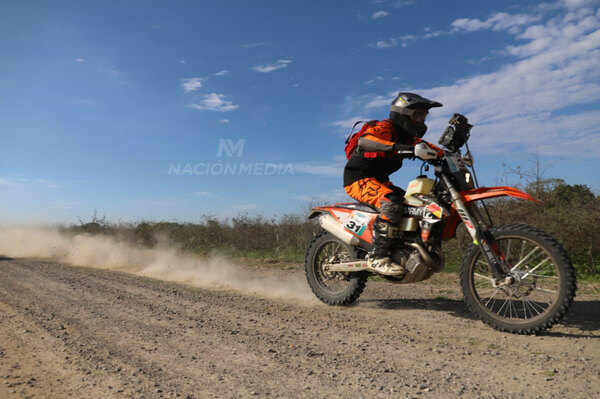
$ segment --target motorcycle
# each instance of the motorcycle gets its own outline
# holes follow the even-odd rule
[[[421,175],[409,183],[406,192],[402,218],[399,226],[403,238],[391,247],[391,260],[406,267],[407,273],[403,277],[380,276],[392,283],[407,284],[423,281],[444,270],[445,260],[441,243],[455,237],[459,222],[464,224],[473,241],[461,258],[459,278],[464,301],[471,312],[488,325],[500,331],[521,334],[535,334],[551,327],[565,315],[574,299],[576,288],[575,270],[567,253],[558,241],[540,229],[533,226],[516,223],[494,226],[483,201],[504,196],[541,202],[527,193],[512,187],[477,187],[473,159],[467,144],[472,126],[464,116],[455,113],[439,141],[441,148],[422,140],[415,145],[414,151],[406,154],[422,160]],[[358,299],[365,287],[368,277],[374,273],[367,271],[366,255],[372,248],[372,228],[379,211],[363,203],[340,203],[312,208],[309,219],[317,218],[322,230],[309,244],[305,261],[305,270],[307,281],[317,298],[329,305],[349,305]],[[435,180],[422,173],[429,170],[429,165],[434,168]],[[460,149],[466,145],[467,153],[463,156]]]

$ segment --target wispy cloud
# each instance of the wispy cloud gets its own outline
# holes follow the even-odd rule
[[[85,59],[77,57],[76,59],[75,57],[75,61],[79,63],[84,62],[85,60]]]
[[[47,188],[52,189],[61,187],[61,185],[52,180],[44,178],[33,178],[11,177],[0,178],[0,186],[24,186],[34,188]]]
[[[232,111],[240,107],[231,101],[226,100],[224,95],[215,93],[211,93],[204,95],[203,100],[198,103],[190,104],[189,107],[199,110],[204,111],[212,111],[225,112]]]
[[[402,7],[414,4],[416,0],[395,0],[397,1],[393,1],[392,4],[395,7]]]
[[[376,77],[368,80],[363,83],[366,85],[371,85],[378,81],[383,81],[384,79],[383,77],[379,76]]]
[[[194,196],[201,197],[206,197],[211,195],[212,194],[211,192],[201,191],[197,191],[193,193]]]
[[[323,164],[307,162],[297,163],[293,164],[293,168],[295,173],[301,173],[315,175],[322,177],[340,177],[342,176],[344,165],[336,166],[328,164]]]
[[[434,111],[428,124],[430,132],[442,132],[449,116],[454,112],[465,113],[475,125],[472,136],[473,148],[477,147],[479,152],[508,154],[537,152],[544,156],[597,158],[600,151],[600,110],[598,106],[600,99],[600,12],[585,0],[562,2],[561,11],[542,16],[536,9],[531,15],[496,13],[486,19],[460,19],[453,22],[454,32],[507,31],[515,39],[494,53],[512,56],[501,67],[494,71],[461,79],[447,85],[428,88],[414,88],[410,90],[441,102],[446,106]],[[361,98],[361,106],[352,109],[357,113],[372,109],[385,110],[396,93],[390,92]]]
[[[345,138],[350,134],[351,130],[355,124],[359,121],[368,121],[372,119],[357,116],[353,116],[345,119],[336,121],[330,124],[337,129]]]
[[[376,42],[369,44],[369,47],[380,49],[384,49],[393,48],[399,46],[403,47],[407,47],[409,43],[418,39],[418,37],[413,35],[407,35],[397,38],[392,38],[385,40],[377,40]]]
[[[214,75],[217,76],[221,77],[223,76],[227,76],[231,73],[227,70],[222,70],[220,71],[215,73]]]
[[[195,91],[201,88],[204,80],[206,80],[204,78],[194,77],[192,78],[181,79],[182,85],[183,90],[187,93],[190,93]]]
[[[243,48],[250,48],[263,46],[267,43],[265,42],[257,42],[253,43],[247,44],[242,45]]]
[[[282,59],[278,60],[274,63],[270,64],[258,65],[252,67],[252,70],[256,72],[263,73],[268,73],[281,69],[285,68],[290,64],[292,63],[292,60],[286,59]]]
[[[513,15],[502,12],[498,12],[485,20],[462,18],[455,20],[451,25],[451,33],[458,32],[472,32],[491,29],[491,30],[498,31],[506,30],[510,33],[518,33],[522,27],[538,21],[541,17],[540,15],[535,15],[519,14]]]
[[[349,202],[353,201],[343,189],[339,189],[329,192],[325,192],[305,194],[294,196],[290,199],[298,200],[306,202],[310,204],[321,204],[333,202],[343,202],[341,201]]]
[[[315,162],[311,161],[299,162],[293,164],[294,172],[299,173],[309,174],[321,177],[334,177],[338,178],[342,176],[346,160],[345,155],[343,152],[343,143],[341,143],[340,154],[334,157],[328,162]]]
[[[389,13],[383,10],[380,10],[371,15],[371,19],[376,20],[374,19],[383,18],[389,16]]]

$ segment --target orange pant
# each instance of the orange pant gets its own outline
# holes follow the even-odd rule
[[[345,190],[349,196],[361,202],[366,203],[377,208],[380,212],[382,218],[392,222],[398,222],[402,215],[402,206],[404,191],[394,185],[389,181],[383,183],[374,178],[365,178],[357,181],[345,187]]]

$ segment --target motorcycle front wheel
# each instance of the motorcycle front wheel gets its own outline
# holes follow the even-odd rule
[[[351,261],[357,259],[355,249],[341,241],[327,231],[323,231],[314,237],[308,248],[305,260],[305,272],[308,283],[315,295],[324,303],[338,306],[349,305],[358,299],[365,287],[368,276],[367,272],[357,272],[349,273],[328,271],[329,264]]]
[[[510,224],[497,227],[491,230],[510,268],[510,274],[516,281],[510,285],[498,286],[490,274],[488,266],[478,246],[472,244],[461,260],[460,281],[464,299],[470,310],[487,324],[500,331],[521,334],[535,334],[549,328],[560,320],[567,312],[575,296],[576,286],[575,270],[568,255],[561,245],[552,237],[538,228],[521,224]]]

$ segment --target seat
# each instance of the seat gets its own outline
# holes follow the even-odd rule
[[[353,202],[355,203],[340,203],[336,204],[336,207],[347,209],[357,210],[360,211],[374,213],[379,213],[379,210],[375,207],[365,203],[357,202]]]

